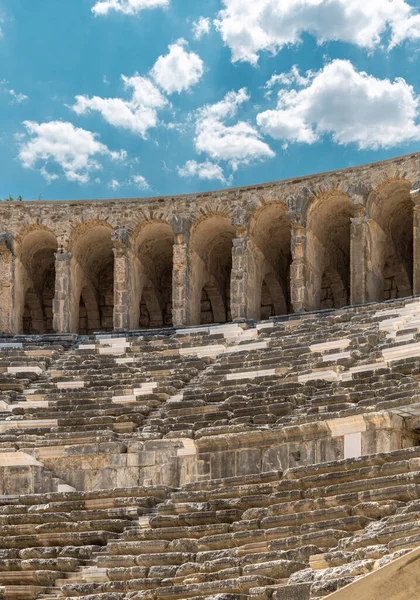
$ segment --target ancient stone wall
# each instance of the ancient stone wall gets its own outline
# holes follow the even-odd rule
[[[262,185],[179,197],[93,201],[4,203],[0,205],[0,332],[38,334],[51,332],[88,334],[97,331],[116,331],[228,322],[234,320],[267,318],[271,316],[404,297],[420,293],[420,253],[418,229],[420,225],[420,157],[419,153],[371,165]]]

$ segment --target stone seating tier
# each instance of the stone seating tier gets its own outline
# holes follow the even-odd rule
[[[420,545],[420,429],[419,410],[420,300],[398,301],[318,314],[298,315],[282,320],[150,333],[138,332],[111,335],[14,337],[1,339],[0,368],[0,585],[6,600],[57,600],[66,597],[87,600],[160,599],[265,600],[314,600],[328,595]]]
[[[34,597],[42,590],[50,597],[94,598],[107,600],[110,593],[116,598],[205,598],[225,594],[247,598],[320,598],[370,572],[420,544],[420,447],[393,452],[290,469],[283,473],[275,472],[187,484],[178,492],[162,486],[108,491],[54,493],[3,498],[0,507],[1,550],[0,581],[9,597]]]

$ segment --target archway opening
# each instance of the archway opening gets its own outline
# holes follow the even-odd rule
[[[54,235],[46,230],[37,230],[27,234],[22,241],[21,250],[21,259],[24,267],[22,305],[22,330],[24,334],[44,334],[53,332],[53,301],[55,293],[55,254],[57,250],[57,241]]]
[[[348,296],[342,280],[339,274],[333,268],[327,268],[322,275],[321,286],[320,309],[329,309],[331,308],[336,309],[344,307],[348,302]]]
[[[138,323],[140,328],[172,327],[172,290],[173,268],[173,232],[171,226],[164,222],[155,222],[144,225],[140,230],[135,242],[136,254],[139,261],[139,270],[137,283]]]
[[[255,282],[253,287],[255,295],[254,302],[254,317],[265,319],[271,316],[286,314],[291,311],[290,292],[291,240],[291,228],[286,215],[287,208],[282,204],[274,203],[260,209],[253,218],[251,222],[251,238],[255,246],[254,255],[254,276]]]
[[[399,180],[383,183],[372,195],[370,210],[373,223],[370,228],[370,261],[372,265],[372,272],[369,299],[378,301],[412,296],[413,290],[413,203],[410,196],[410,183],[404,180]]]
[[[307,263],[310,274],[310,282],[308,286],[309,302],[312,309],[335,308],[340,308],[349,304],[350,300],[350,243],[352,210],[349,196],[338,190],[333,190],[319,195],[309,208],[307,219]]]
[[[114,291],[114,256],[111,238],[111,228],[104,225],[95,225],[88,228],[76,239],[73,249],[73,254],[77,263],[75,287],[76,293],[78,313],[77,321],[79,333],[90,334],[96,331],[113,331]]]
[[[211,302],[210,297],[205,287],[203,287],[201,296],[200,319],[200,324],[210,324],[215,322],[215,320]]]
[[[232,251],[234,232],[230,219],[224,215],[213,215],[206,218],[194,227],[191,239],[193,271],[192,318],[194,324],[208,324],[210,318],[216,323],[223,323],[231,321],[230,295],[232,262]],[[203,311],[203,301],[205,309]]]
[[[404,298],[412,295],[412,285],[405,267],[402,262],[389,257],[386,262],[384,268],[384,282],[383,299],[386,300]]]

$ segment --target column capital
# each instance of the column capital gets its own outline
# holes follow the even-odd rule
[[[235,243],[235,239],[238,240],[245,240],[248,236],[248,229],[244,223],[239,221],[235,219],[234,218],[232,222],[235,232],[235,236],[234,241]]]
[[[305,228],[306,224],[305,220],[301,212],[299,211],[293,210],[289,210],[287,213],[287,217],[293,231],[301,230]]]
[[[72,256],[72,252],[65,252],[60,250],[55,253],[55,258],[56,262],[65,263],[69,264],[71,260]]]
[[[357,225],[363,223],[368,223],[370,219],[371,218],[367,215],[365,210],[357,210],[354,215],[354,216],[350,218],[351,223],[355,225]]]
[[[192,221],[190,217],[183,215],[177,215],[170,218],[170,223],[174,233],[174,244],[182,244],[188,242],[191,229],[192,225]]]

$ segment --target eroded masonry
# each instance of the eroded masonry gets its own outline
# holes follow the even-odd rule
[[[0,597],[5,600],[355,600],[417,600],[420,587],[420,326],[419,272],[420,154],[373,165],[297,180],[192,197],[94,202],[0,204],[0,221],[4,231],[1,248],[0,423]]]
[[[240,319],[264,319],[276,315],[405,297],[420,293],[420,248],[417,235],[420,225],[420,153],[381,163],[293,180],[240,189],[183,197],[80,202],[40,202],[4,203],[0,205],[0,332],[38,334],[53,332],[87,333],[228,322]]]

